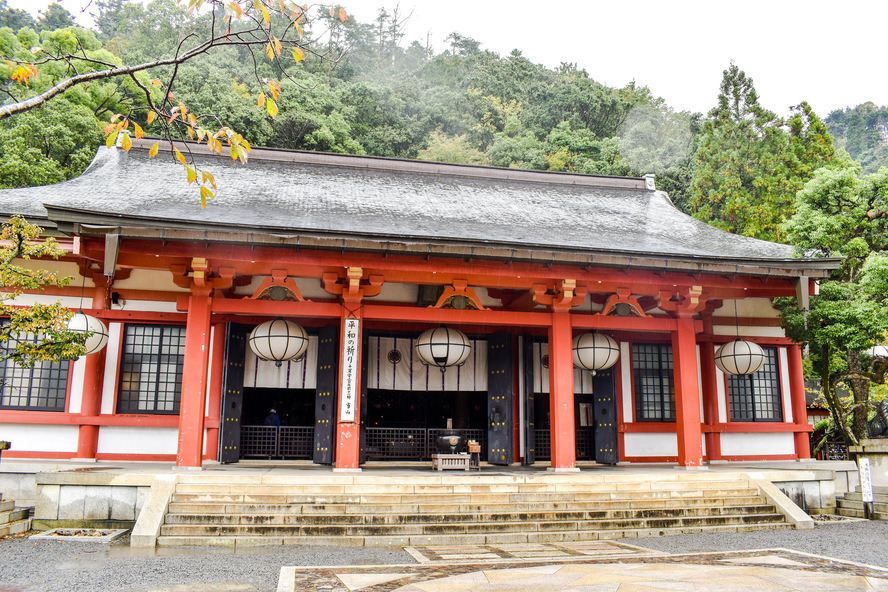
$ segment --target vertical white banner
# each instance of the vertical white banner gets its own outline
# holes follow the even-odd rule
[[[863,502],[874,502],[871,470],[870,462],[869,458],[859,456],[858,461],[860,488]]]
[[[341,360],[342,358],[342,371],[340,389],[340,399],[339,422],[352,423],[356,421],[356,407],[358,399],[357,391],[358,365],[360,338],[359,321],[355,319],[345,319],[343,327]]]

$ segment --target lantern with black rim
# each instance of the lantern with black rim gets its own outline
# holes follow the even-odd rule
[[[574,338],[572,343],[573,359],[574,366],[583,370],[590,371],[594,375],[599,371],[612,367],[619,360],[619,346],[613,338],[597,332],[590,332]]]
[[[415,351],[423,364],[440,367],[442,373],[446,371],[447,367],[463,365],[471,352],[471,343],[467,336],[459,330],[443,326],[425,331],[418,337],[414,346]]]
[[[67,324],[67,330],[72,332],[88,334],[84,344],[85,348],[85,355],[89,355],[97,352],[104,348],[108,341],[109,335],[107,327],[100,319],[85,314],[81,309],[70,318]]]
[[[300,359],[306,352],[309,344],[308,333],[299,324],[279,318],[274,320],[262,323],[254,328],[250,334],[248,339],[251,350],[261,359],[268,361],[274,361],[276,366],[280,367],[283,361],[296,360]]]
[[[718,348],[715,354],[715,365],[724,372],[731,375],[747,375],[752,374],[759,370],[765,363],[765,352],[758,344],[739,339],[725,344]]]

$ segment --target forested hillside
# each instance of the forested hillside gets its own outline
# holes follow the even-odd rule
[[[315,41],[310,53],[282,73],[267,63],[257,63],[243,47],[222,47],[179,66],[171,96],[195,114],[211,115],[241,134],[251,145],[610,175],[657,174],[657,187],[667,191],[678,207],[720,227],[763,238],[783,240],[780,224],[791,215],[793,196],[821,165],[834,165],[839,159],[823,123],[804,102],[788,114],[777,114],[760,105],[750,77],[730,63],[721,89],[713,89],[713,109],[707,115],[677,112],[643,86],[608,87],[595,81],[595,75],[567,61],[554,70],[532,62],[516,50],[505,57],[484,49],[483,42],[451,33],[447,47],[434,48],[421,41],[404,39],[405,15],[381,9],[377,15],[355,15],[343,22],[320,11],[312,26],[332,33]],[[143,79],[120,77],[78,86],[41,108],[0,121],[0,187],[56,182],[76,175],[86,166],[102,138],[101,129],[115,113],[128,114],[151,134],[137,83]],[[1,55],[25,60],[36,46],[59,53],[78,50],[106,63],[131,64],[171,54],[209,13],[194,19],[174,0],[154,0],[146,6],[124,0],[95,0],[96,31],[74,28],[70,13],[52,3],[36,22],[26,13],[0,4],[0,49]],[[839,142],[854,156],[873,163],[883,149],[861,109],[833,113],[827,121]],[[38,64],[39,76],[26,81],[29,92],[39,92],[67,74],[62,63]],[[270,117],[258,80],[281,80],[275,118]],[[0,68],[7,90],[23,82],[11,80],[14,63]],[[169,76],[173,66],[152,70],[151,76]]]

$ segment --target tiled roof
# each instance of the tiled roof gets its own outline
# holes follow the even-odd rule
[[[187,185],[182,168],[168,153],[149,159],[144,139],[127,154],[118,148],[100,149],[93,163],[82,176],[57,185],[0,191],[0,211],[60,222],[174,229],[196,229],[279,235],[304,234],[385,241],[428,242],[538,250],[556,249],[589,253],[688,258],[727,262],[743,261],[766,265],[785,263],[797,267],[802,262],[792,259],[792,247],[723,232],[678,211],[664,192],[646,188],[645,179],[604,177],[289,151],[254,149],[247,165],[236,164],[227,157],[207,154],[203,146],[190,145],[200,167],[213,173],[219,187],[215,198],[202,210],[196,185]]]

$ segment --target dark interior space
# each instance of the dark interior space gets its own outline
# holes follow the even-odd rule
[[[408,391],[394,391],[370,389],[368,393],[366,427],[408,428],[447,428],[447,418],[453,419],[453,429],[487,429],[487,391],[468,392],[440,391],[430,392]]]
[[[275,408],[283,426],[313,426],[315,421],[315,389],[248,388],[244,388],[243,409],[241,421],[243,425],[262,425],[271,408]]]

